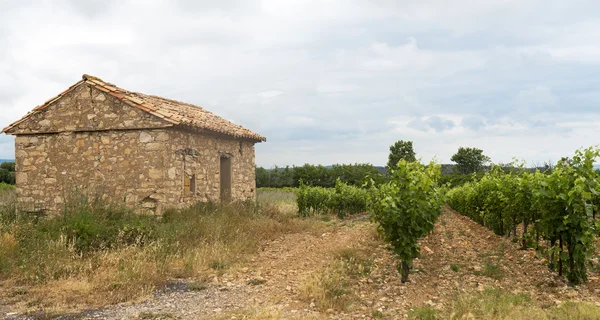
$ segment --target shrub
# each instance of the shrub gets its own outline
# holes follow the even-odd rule
[[[310,187],[305,185],[301,182],[300,186],[296,194],[297,198],[298,211],[299,215],[304,217],[317,214],[324,214],[328,212],[330,200],[332,193],[329,189],[327,189],[320,187]]]
[[[435,222],[440,215],[441,207],[444,202],[443,191],[436,186],[440,173],[439,165],[432,162],[426,167],[417,162],[408,162],[402,159],[392,173],[390,182],[380,187],[373,197],[371,205],[373,214],[372,219],[379,224],[378,229],[386,241],[390,243],[393,251],[402,260],[398,268],[402,275],[402,282],[406,282],[413,259],[419,256],[420,248],[417,241],[432,230]]]
[[[331,195],[327,206],[341,218],[343,218],[349,214],[356,214],[366,212],[368,203],[368,191],[364,189],[348,185],[344,183],[339,178],[336,183],[334,191]]]

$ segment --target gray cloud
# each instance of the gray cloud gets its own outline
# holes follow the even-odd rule
[[[432,129],[438,132],[449,130],[455,127],[454,121],[437,116],[432,116],[424,119],[422,118],[416,118],[409,123],[409,126],[413,128],[418,130],[425,131]]]
[[[127,89],[189,101],[272,138],[257,147],[257,162],[262,165],[320,162],[325,163],[366,161],[377,164],[385,164],[388,145],[399,139],[414,139],[416,151],[426,160],[434,156],[446,163],[459,145],[478,145],[505,162],[515,156],[533,160],[568,154],[581,145],[596,143],[593,132],[597,115],[600,62],[599,15],[600,4],[589,0],[575,5],[562,1],[486,2],[455,1],[451,7],[423,1],[378,1],[377,5],[358,0],[306,1],[239,1],[153,1],[137,2],[64,0],[53,2],[34,1],[6,2],[0,14],[0,126],[8,124],[78,80],[83,72],[93,74]],[[9,157],[14,153],[11,143],[2,143],[0,158]],[[554,140],[548,147],[538,141]]]
[[[485,126],[485,122],[483,118],[482,117],[472,116],[467,116],[461,120],[461,126],[464,127],[474,131],[478,131],[484,128]]]

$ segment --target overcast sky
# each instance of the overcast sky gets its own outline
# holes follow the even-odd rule
[[[446,164],[459,146],[479,147],[496,162],[508,162],[514,157],[534,163],[558,159],[581,147],[600,143],[600,4],[596,1],[422,1],[284,0],[156,1],[20,1],[0,0],[0,126],[5,126],[78,81],[83,73],[92,74],[126,89],[194,103],[267,137],[268,141],[257,145],[257,164],[264,166],[311,163],[322,164],[368,162],[377,165],[386,164],[389,145],[398,140],[414,140],[415,151],[425,162],[434,157]],[[14,142],[12,136],[0,136],[0,158],[14,158]]]

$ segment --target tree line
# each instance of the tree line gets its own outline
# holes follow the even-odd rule
[[[370,164],[358,164],[337,164],[327,167],[320,165],[316,165],[306,164],[302,166],[287,166],[282,168],[278,167],[271,169],[267,169],[260,167],[256,167],[256,183],[257,187],[270,187],[274,188],[291,187],[299,187],[301,182],[308,186],[318,186],[327,188],[331,188],[335,187],[337,178],[348,185],[357,186],[361,186],[371,179],[377,184],[383,183],[388,178],[385,169],[376,167]]]
[[[257,188],[268,187],[274,188],[293,187],[299,187],[302,183],[308,186],[317,186],[327,188],[334,188],[337,180],[349,185],[360,187],[372,179],[377,186],[389,181],[391,172],[401,160],[408,162],[418,162],[412,141],[399,140],[390,146],[388,160],[386,167],[376,167],[369,163],[343,164],[336,164],[329,166],[307,164],[300,166],[275,167],[271,169],[256,166],[256,184]],[[482,149],[460,147],[451,159],[454,163],[448,171],[448,165],[441,166],[440,184],[448,184],[452,187],[461,185],[467,182],[479,180],[491,158],[484,155]]]
[[[0,164],[0,183],[15,184],[16,180],[15,166],[15,162],[4,162]]]

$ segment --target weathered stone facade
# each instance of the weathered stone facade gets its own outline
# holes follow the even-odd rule
[[[5,132],[15,134],[17,194],[19,210],[59,212],[72,195],[78,192],[101,197],[107,201],[126,204],[140,211],[160,213],[166,208],[187,206],[199,201],[220,201],[223,196],[221,181],[231,182],[225,191],[233,201],[255,199],[255,140],[231,137],[224,134],[197,130],[191,127],[173,125],[142,110],[137,109],[113,96],[84,84],[73,89],[41,112],[35,113]]]

